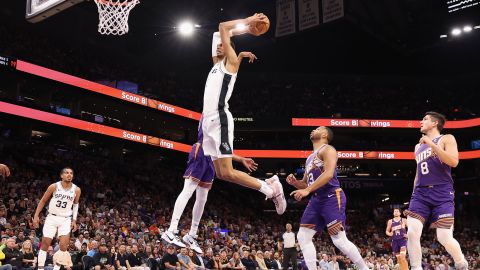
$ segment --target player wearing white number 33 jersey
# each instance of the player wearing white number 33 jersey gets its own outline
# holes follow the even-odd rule
[[[33,223],[35,227],[39,227],[39,215],[49,200],[48,208],[48,212],[43,229],[43,234],[41,248],[38,255],[38,269],[43,269],[46,258],[46,252],[51,244],[53,238],[57,235],[60,239],[60,249],[54,256],[54,270],[59,270],[61,265],[68,267],[72,266],[71,258],[67,250],[69,244],[71,227],[73,227],[74,232],[77,228],[76,222],[78,213],[78,207],[81,191],[79,187],[72,183],[73,177],[73,170],[69,167],[62,169],[60,176],[62,180],[50,185],[40,201],[35,212]]]

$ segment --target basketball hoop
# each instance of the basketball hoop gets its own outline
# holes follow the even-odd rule
[[[98,8],[99,15],[99,19],[98,32],[105,35],[122,35],[129,32],[129,28],[128,23],[128,19],[130,11],[141,1],[137,0],[94,0]]]

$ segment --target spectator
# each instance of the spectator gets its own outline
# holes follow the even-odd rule
[[[228,267],[229,269],[244,270],[245,268],[245,267],[242,263],[240,258],[240,254],[238,252],[234,252],[232,257],[229,262]]]
[[[195,266],[188,255],[188,253],[187,248],[181,248],[180,252],[177,256],[180,263],[181,267],[182,270],[194,270],[195,268]]]
[[[180,270],[181,268],[181,266],[178,258],[176,254],[175,255],[175,250],[173,245],[168,245],[166,251],[167,249],[167,253],[163,256],[162,261],[166,270]]]
[[[268,269],[278,269],[278,267],[274,260],[272,259],[272,255],[270,251],[265,251],[265,255],[264,257],[265,263]]]
[[[82,245],[84,244],[88,244],[88,240],[84,238],[84,236],[81,232],[78,237],[75,241],[75,243],[76,251],[80,251],[82,249]]]
[[[319,261],[319,265],[321,270],[331,270],[330,267],[329,261],[328,259],[328,255],[326,254],[322,254],[321,256],[321,260]]]
[[[87,256],[87,243],[83,243],[81,246],[81,250],[77,253],[75,259],[73,263],[73,270],[83,270],[83,265],[82,258],[83,256]]]
[[[283,269],[282,266],[282,260],[281,260],[279,252],[275,252],[274,255],[274,261],[276,265],[277,266],[273,269]],[[297,263],[295,262],[294,264],[296,265]]]
[[[214,269],[214,262],[213,253],[212,249],[208,249],[206,252],[204,257],[203,258],[204,267],[207,269]]]
[[[119,246],[119,250],[117,254],[116,255],[116,260],[115,258],[116,266],[117,270],[126,270],[127,268],[127,264],[128,256],[126,252],[126,248],[123,244]]]
[[[214,257],[214,268],[212,269],[222,269],[224,268],[222,263],[221,256],[220,254],[215,254]]]
[[[201,257],[199,258],[192,249],[189,249],[188,252],[188,256],[193,264],[196,270],[197,269],[205,269],[205,268],[201,259]]]
[[[107,246],[105,244],[101,244],[99,248],[98,247],[98,252],[95,253],[93,257],[94,265],[94,269],[97,270],[114,270],[114,269],[110,254],[109,254]]]
[[[94,257],[94,256],[98,251],[98,242],[95,240],[94,239],[91,243],[90,250],[87,252],[87,256]]]
[[[329,269],[332,270],[338,270],[340,269],[339,264],[337,261],[337,259],[336,255],[332,255],[332,259],[329,263],[330,265]]]
[[[138,245],[134,244],[133,244],[131,249],[131,253],[128,257],[128,259],[126,263],[127,264],[127,268],[133,270],[149,270],[149,269],[143,261],[143,259],[146,257],[140,253],[139,252]]]
[[[17,245],[14,238],[9,238],[6,242],[6,248],[4,248],[3,252],[5,256],[4,264],[8,264],[12,265],[12,269],[15,270],[21,270],[22,265],[21,254],[17,247]]]
[[[22,266],[23,270],[31,270],[35,269],[37,260],[37,258],[33,251],[32,244],[30,240],[25,240],[22,245],[21,253]]]
[[[268,269],[265,263],[263,252],[260,250],[256,252],[256,260],[258,264],[258,267],[262,270],[268,270]]]
[[[246,269],[247,270],[254,270],[256,269],[258,265],[254,257],[248,250],[244,250],[243,253],[243,258],[241,259],[242,263]]]
[[[0,244],[0,270],[12,270],[12,266],[9,264],[4,264],[5,257],[5,253],[4,255],[3,251],[6,246],[6,238],[2,237],[1,240],[2,242]]]

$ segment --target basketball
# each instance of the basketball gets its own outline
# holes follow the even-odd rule
[[[265,16],[265,20],[249,26],[250,33],[256,36],[262,35],[268,31],[270,24],[269,18]]]

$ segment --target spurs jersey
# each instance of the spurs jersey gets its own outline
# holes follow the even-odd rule
[[[405,238],[406,232],[405,228],[403,226],[403,220],[401,217],[397,222],[394,217],[392,220],[391,228],[393,233],[392,240],[403,239]]]
[[[73,206],[76,190],[76,185],[72,183],[72,187],[66,191],[61,185],[61,181],[55,183],[56,188],[49,203],[48,212],[54,215],[64,217],[68,217],[72,216],[73,212],[72,208]]]
[[[218,114],[225,111],[228,111],[228,102],[232,94],[237,75],[236,73],[231,73],[227,71],[223,60],[215,64],[212,68],[208,76],[205,87],[203,105],[203,111],[202,113],[203,117],[209,117],[215,114]]]
[[[318,155],[319,151],[328,145],[325,144],[315,151],[307,158],[305,170],[307,174],[307,183],[309,187],[324,171],[324,161],[319,158]],[[337,178],[337,172],[335,168],[333,177],[329,180],[327,184],[326,184],[314,192],[320,194],[323,192],[329,190],[332,188],[336,189],[340,187],[340,184]]]
[[[417,182],[416,186],[429,186],[438,185],[449,184],[453,186],[453,180],[451,174],[451,167],[441,161],[431,148],[426,144],[421,144],[418,148],[415,153],[415,157],[417,165]],[[432,140],[437,145],[444,135],[440,135],[442,136],[437,137]]]

